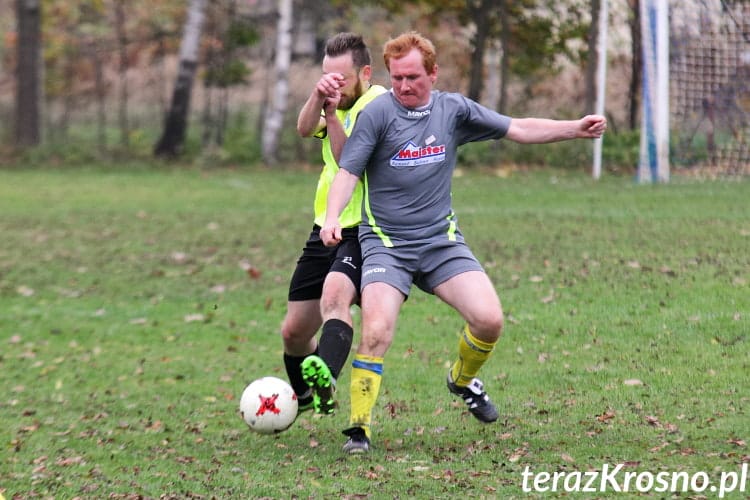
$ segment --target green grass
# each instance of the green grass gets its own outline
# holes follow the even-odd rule
[[[557,171],[521,172],[505,178],[470,173],[454,180],[454,202],[463,232],[495,283],[506,312],[506,331],[481,376],[503,415],[496,425],[480,426],[446,390],[443,377],[455,353],[461,320],[450,308],[416,289],[403,308],[394,344],[386,357],[384,380],[374,418],[374,452],[365,457],[344,457],[340,450],[348,417],[348,369],[339,381],[342,410],[332,417],[303,416],[288,432],[272,437],[250,433],[238,415],[239,394],[250,381],[262,375],[284,376],[278,330],[284,313],[287,282],[310,225],[315,173],[260,170],[112,170],[93,168],[0,171],[0,435],[0,492],[7,498],[322,498],[524,498],[522,471],[588,471],[625,462],[629,471],[705,471],[713,481],[750,459],[748,447],[750,294],[750,185],[747,181],[702,183],[674,178],[670,185],[637,186],[631,178],[606,176],[597,183],[580,173]],[[251,266],[261,273],[253,279],[246,270]]]

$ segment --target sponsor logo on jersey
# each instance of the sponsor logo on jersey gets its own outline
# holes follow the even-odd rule
[[[399,150],[390,160],[391,166],[399,168],[416,166],[442,162],[445,160],[446,152],[445,144],[422,146],[418,146],[411,141],[402,146]]]
[[[412,110],[407,111],[407,117],[410,118],[419,118],[430,115],[431,112],[428,108],[427,110],[418,111]]]
[[[380,267],[376,267],[378,268],[373,268],[368,270],[363,273],[363,277],[375,273],[386,273],[386,268]]]

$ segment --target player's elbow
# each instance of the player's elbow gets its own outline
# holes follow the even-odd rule
[[[297,132],[299,136],[304,138],[312,136],[314,131],[310,128],[306,126],[303,124],[298,123],[296,129]]]

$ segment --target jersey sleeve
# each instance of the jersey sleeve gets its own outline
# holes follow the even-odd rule
[[[463,144],[469,142],[497,139],[504,137],[509,129],[511,118],[479,104],[472,100],[460,95],[455,96],[460,102],[458,106],[462,111],[456,115],[457,119],[461,121],[456,129],[460,132],[458,136],[458,144]]]
[[[378,135],[377,133],[378,127],[377,113],[372,110],[374,106],[371,104],[360,112],[350,135],[343,148],[339,162],[339,167],[361,178],[374,151]]]

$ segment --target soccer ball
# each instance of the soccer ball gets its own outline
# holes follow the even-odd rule
[[[296,418],[298,410],[298,401],[295,392],[287,382],[277,377],[267,376],[258,379],[249,384],[244,390],[241,397],[239,406],[240,414],[251,430],[263,434],[279,433],[289,428]]]

